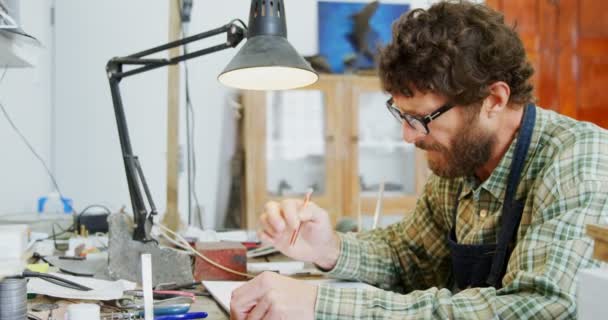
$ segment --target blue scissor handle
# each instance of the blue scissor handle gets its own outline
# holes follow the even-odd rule
[[[209,315],[205,312],[190,312],[192,313],[187,313],[179,315],[170,315],[154,317],[154,320],[170,320],[191,319],[202,319],[207,317]]]

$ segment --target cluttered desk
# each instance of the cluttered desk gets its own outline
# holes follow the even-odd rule
[[[106,68],[131,204],[132,214],[107,211],[99,216],[85,213],[89,207],[77,213],[61,192],[54,178],[56,197],[66,208],[74,223],[55,232],[55,224],[44,232],[33,233],[28,223],[0,225],[0,320],[43,319],[134,319],[139,318],[163,320],[178,319],[225,318],[229,304],[226,300],[235,283],[227,286],[216,283],[203,286],[200,281],[245,281],[262,271],[275,269],[277,265],[252,265],[248,269],[247,248],[260,246],[256,239],[240,239],[229,241],[201,229],[202,237],[183,235],[174,224],[171,228],[159,223],[158,213],[139,159],[134,153],[129,135],[120,87],[121,82],[131,76],[237,46],[243,40],[247,40],[217,79],[229,87],[250,90],[281,90],[306,86],[317,81],[318,75],[288,42],[283,0],[271,2],[252,0],[248,26],[238,18],[218,28],[180,38],[165,44],[125,56],[112,58],[107,63]],[[186,44],[223,34],[227,39],[217,45],[188,52]],[[191,1],[180,5],[182,23],[190,20],[183,17],[192,7]],[[166,210],[173,221],[178,219],[176,210]],[[154,57],[166,51],[171,51],[168,58]],[[274,253],[270,251],[256,254],[262,256]],[[220,301],[221,309],[211,297]]]
[[[184,236],[177,232],[177,226],[167,227],[158,222],[157,211],[139,159],[133,152],[119,85],[125,78],[155,69],[176,64],[194,58],[235,47],[246,38],[246,43],[218,77],[219,81],[228,86],[240,89],[269,90],[289,89],[308,85],[318,80],[318,75],[287,41],[286,24],[283,1],[268,4],[264,1],[252,0],[248,26],[238,18],[220,27],[191,36],[185,36],[165,44],[125,56],[110,59],[106,66],[133,215],[122,212],[110,214],[94,219],[83,211],[79,213],[70,208],[75,223],[57,234],[54,227],[45,234],[32,237],[28,224],[7,226],[4,243],[8,244],[7,249],[0,252],[0,303],[0,320],[33,318],[38,319],[65,318],[70,320],[91,319],[127,319],[143,317],[147,319],[198,319],[213,315],[213,319],[227,317],[208,296],[223,297],[225,293],[215,294],[205,291],[200,282],[204,280],[246,280],[255,276],[248,270],[245,244],[256,247],[248,239],[233,241]],[[218,35],[226,35],[226,40],[217,45],[188,52],[187,44]],[[185,13],[191,9],[192,3],[183,2],[180,8],[184,22]],[[168,50],[169,58],[150,57]],[[59,187],[55,185],[58,200],[65,201]],[[171,219],[176,220],[177,210],[168,210]],[[106,222],[106,228],[95,228]],[[257,265],[261,272],[266,267]],[[26,300],[26,292],[31,301]]]
[[[85,235],[70,233],[48,239],[31,239],[32,233],[40,238],[40,232],[31,232],[26,225],[6,225],[1,227],[4,243],[17,244],[2,252],[3,274],[10,273],[8,269],[12,265],[13,269],[20,270],[20,252],[25,252],[28,258],[23,272],[5,278],[0,283],[0,298],[3,302],[0,319],[18,319],[27,314],[27,319],[143,319],[147,301],[146,288],[150,294],[155,319],[200,319],[206,317],[213,319],[228,319],[230,292],[248,278],[221,270],[196,258],[193,264],[192,280],[181,283],[159,283],[152,278],[154,271],[150,255],[143,254],[140,262],[142,280],[111,279],[112,270],[108,268],[109,239],[105,233],[87,237],[86,226],[81,228]],[[253,275],[268,271],[299,277],[306,277],[315,281],[324,281],[319,271],[310,265],[289,259],[268,247],[264,248],[252,240],[251,234],[243,231],[229,232],[214,232],[209,236],[217,241],[199,242],[193,247],[217,261],[233,261],[237,263],[223,263],[246,275]]]

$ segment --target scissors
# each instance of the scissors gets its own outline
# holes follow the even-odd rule
[[[188,313],[176,315],[170,315],[154,317],[154,320],[171,320],[192,319],[202,319],[207,317],[209,315],[205,312],[190,312],[192,313]]]

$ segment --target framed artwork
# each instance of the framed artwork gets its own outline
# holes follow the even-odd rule
[[[375,61],[380,48],[390,41],[392,32],[392,23],[411,8],[409,4],[385,4],[377,1],[357,3],[353,2],[319,1],[318,6],[319,36],[319,53],[326,58],[331,68],[332,72],[337,73],[353,72],[358,70],[371,69],[376,67]]]

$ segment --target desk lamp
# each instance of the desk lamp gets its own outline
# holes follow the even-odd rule
[[[107,64],[107,70],[118,131],[135,224],[133,240],[144,242],[154,241],[150,236],[153,219],[157,211],[143,173],[138,157],[133,154],[119,87],[120,81],[127,77],[169,65],[174,65],[183,61],[237,46],[246,37],[247,41],[218,77],[219,82],[230,87],[249,90],[279,90],[295,88],[309,85],[317,81],[318,75],[287,41],[286,18],[283,0],[252,0],[248,28],[238,19],[218,28],[123,57],[112,58]],[[144,57],[160,52],[223,33],[227,34],[226,42],[218,45],[170,58],[158,59]],[[150,211],[146,207],[140,186],[143,186]],[[134,67],[129,70],[122,70],[127,65]]]

